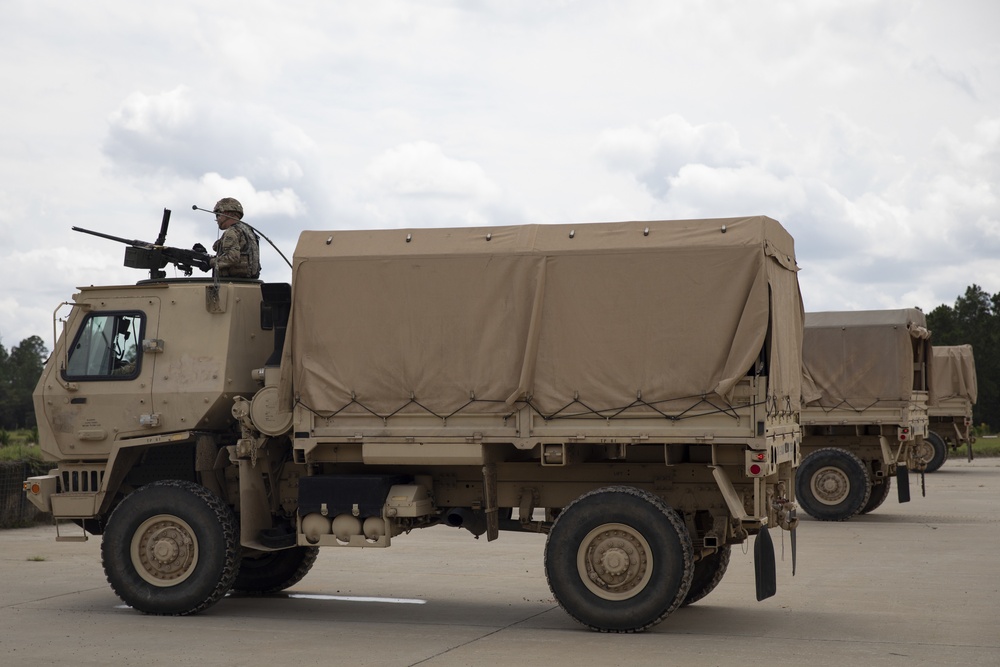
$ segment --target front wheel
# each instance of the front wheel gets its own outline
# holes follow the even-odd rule
[[[863,461],[851,452],[837,448],[824,448],[812,452],[803,459],[795,473],[796,495],[801,506],[811,517],[826,521],[843,521],[860,512],[868,502],[871,485],[868,472]]]
[[[265,595],[279,592],[288,588],[299,582],[309,571],[317,559],[319,547],[296,546],[291,548],[273,552],[253,551],[243,555],[239,571],[233,586],[233,591],[255,595]]]
[[[554,596],[568,614],[591,629],[604,632],[637,632],[655,625],[677,608],[684,600],[690,587],[693,570],[693,551],[690,537],[682,520],[663,500],[649,492],[631,487],[619,486],[594,490],[575,500],[559,514],[547,538],[544,557],[546,577]]]
[[[108,519],[101,546],[102,562],[108,580],[116,594],[128,605],[144,613],[163,615],[186,615],[200,612],[214,604],[230,590],[240,567],[239,526],[231,509],[222,500],[200,485],[182,480],[166,480],[148,484],[125,497]]]

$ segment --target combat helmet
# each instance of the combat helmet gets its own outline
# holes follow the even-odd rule
[[[232,214],[237,218],[242,219],[244,211],[240,202],[234,198],[227,197],[219,200],[216,204],[213,210],[214,213],[227,213]]]

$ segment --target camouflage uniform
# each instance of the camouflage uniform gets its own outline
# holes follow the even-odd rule
[[[240,221],[225,230],[220,238],[213,244],[213,249],[216,253],[215,265],[218,271],[219,277],[229,277],[258,278],[260,273],[259,250],[259,242],[255,233],[245,224]]]

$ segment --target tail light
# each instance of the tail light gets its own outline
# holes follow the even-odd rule
[[[746,472],[750,476],[761,476],[767,474],[767,466],[762,464],[767,464],[767,453],[759,451],[748,451]]]

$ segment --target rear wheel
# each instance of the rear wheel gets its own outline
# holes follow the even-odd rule
[[[919,445],[915,448],[914,457],[925,464],[925,468],[923,472],[928,473],[933,472],[941,468],[947,458],[947,445],[941,436],[935,432],[929,431],[927,436],[923,438]]]
[[[239,571],[232,589],[237,592],[258,595],[272,594],[286,589],[301,581],[313,566],[319,553],[319,547],[299,546],[273,552],[252,551],[243,555]]]
[[[183,480],[166,480],[148,484],[125,497],[108,519],[101,546],[102,561],[107,578],[116,594],[128,605],[144,613],[164,615],[184,615],[197,613],[213,605],[230,590],[239,568],[240,554],[238,541],[239,529],[233,512],[222,500],[200,485]]]
[[[554,596],[566,612],[586,626],[602,632],[636,632],[655,625],[678,607],[684,600],[691,585],[693,553],[690,537],[682,520],[662,499],[646,491],[630,487],[619,486],[594,490],[578,498],[561,512],[552,527],[546,542],[544,560],[546,576]]]
[[[724,545],[712,554],[703,558],[695,563],[692,579],[692,583],[687,595],[681,606],[686,606],[694,603],[708,595],[719,585],[728,567],[731,554],[731,545]]]
[[[864,507],[858,514],[866,514],[873,511],[883,504],[889,495],[891,487],[891,478],[885,476],[880,484],[874,484],[870,492],[868,500]]]
[[[811,453],[803,459],[796,472],[796,495],[801,506],[813,518],[828,521],[843,521],[860,512],[868,502],[871,485],[865,464],[854,454],[846,450],[835,448],[823,448]]]

